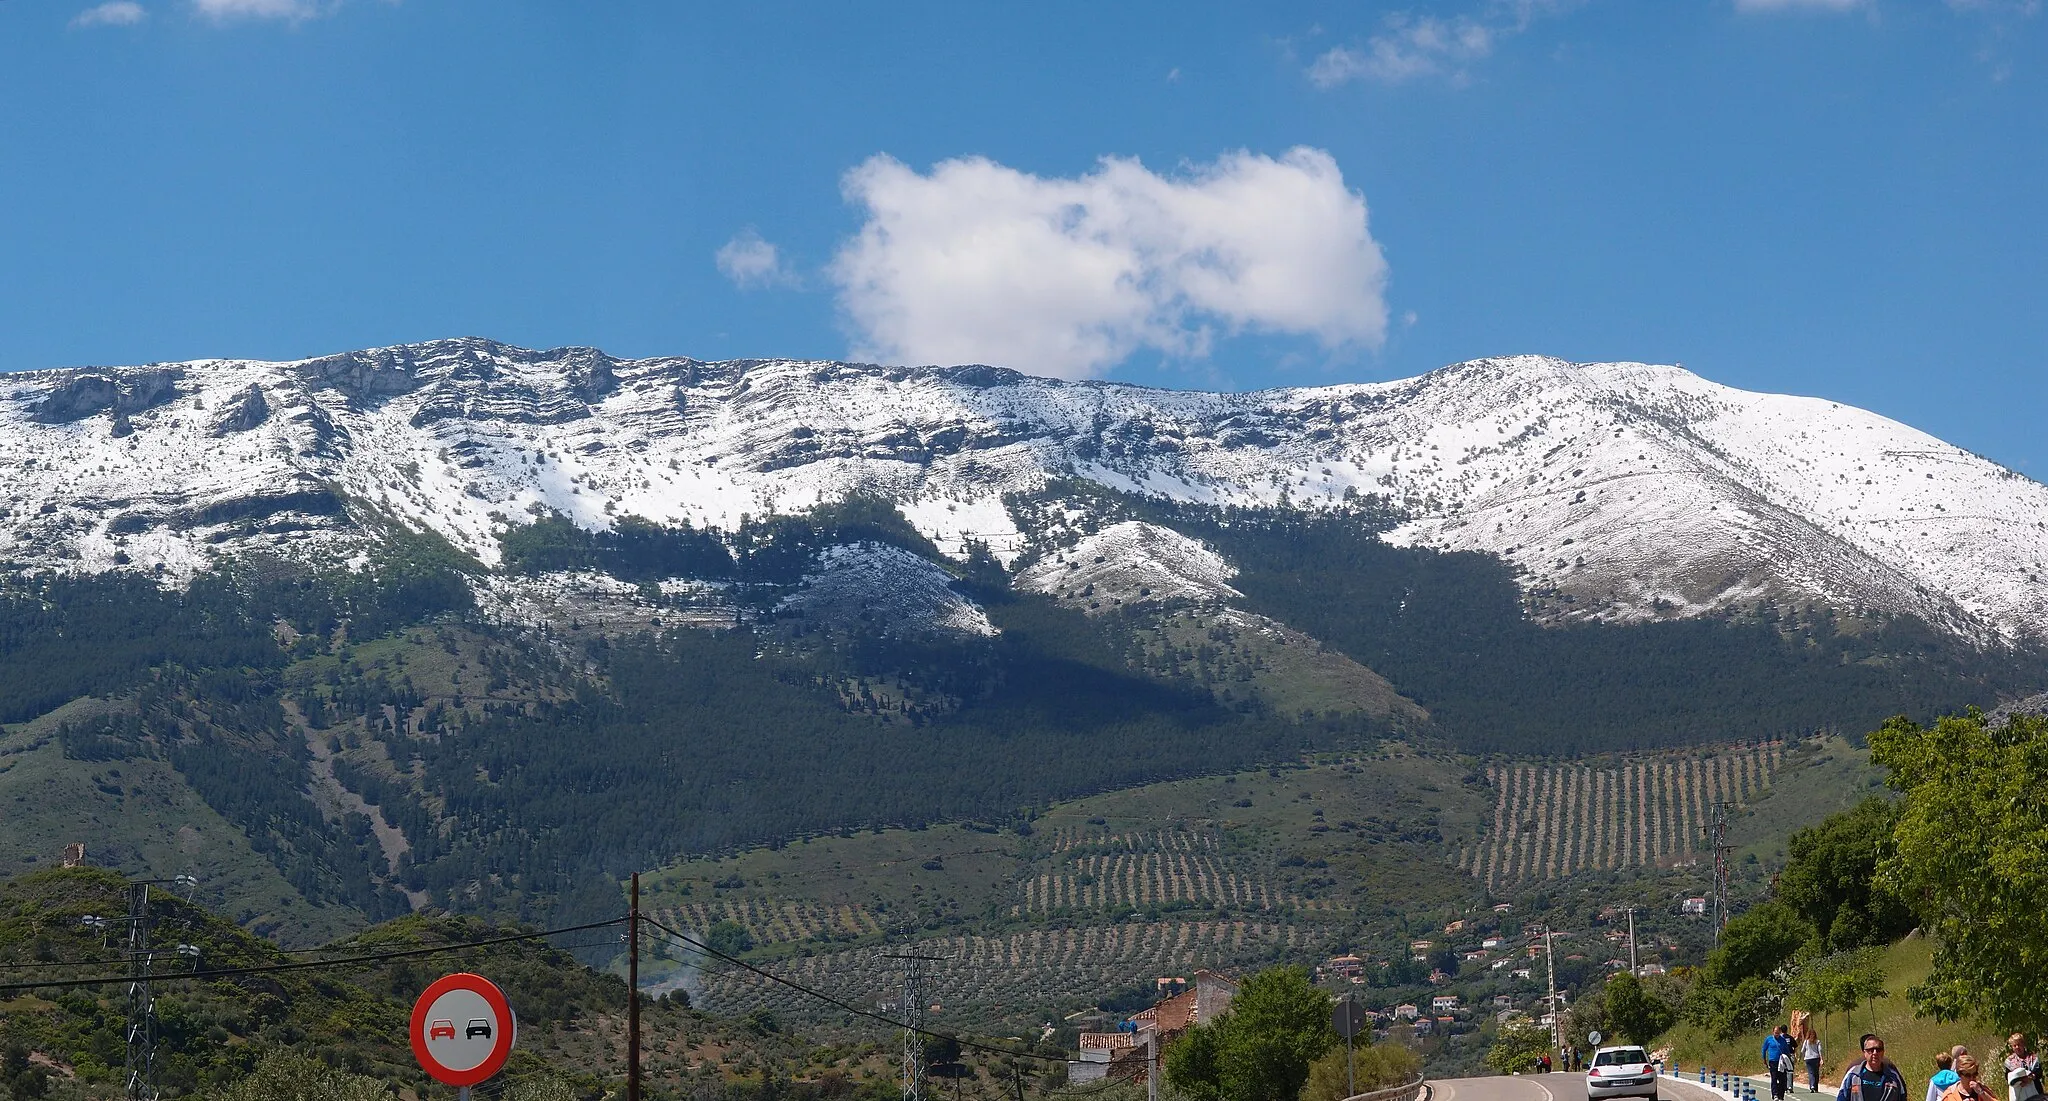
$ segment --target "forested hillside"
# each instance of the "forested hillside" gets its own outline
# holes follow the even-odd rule
[[[622,877],[677,858],[865,829],[973,821],[1015,828],[1062,800],[1338,753],[1371,755],[1396,742],[1448,760],[1465,753],[1567,754],[1792,738],[1895,709],[1925,713],[2007,693],[2038,670],[2033,650],[1959,648],[1899,620],[1841,619],[1823,608],[1638,625],[1536,626],[1497,560],[1386,545],[1387,503],[1368,499],[1329,514],[1195,508],[1064,482],[1008,506],[1039,539],[1008,567],[981,545],[949,558],[886,501],[861,496],[724,530],[625,518],[598,532],[545,513],[506,529],[501,570],[364,510],[376,551],[347,562],[245,556],[177,588],[126,575],[15,575],[0,595],[0,788],[25,867],[81,841],[93,859],[131,871],[206,871],[208,898],[253,927],[301,943],[427,905],[547,923],[610,912]],[[1578,867],[1563,847],[1604,828],[1595,785],[1528,789],[1505,764],[1460,769],[1500,792],[1492,835],[1430,852],[1434,874],[1502,882]],[[1108,527],[1128,520],[1220,553],[1207,597],[1141,587],[1099,597],[1018,581]],[[1649,864],[1690,851],[1708,776],[1654,774],[1685,807],[1649,843],[1615,834]],[[1584,817],[1517,832],[1530,791],[1574,791]],[[1141,563],[1161,585],[1177,584],[1170,564]],[[851,589],[833,579],[848,569],[871,580]],[[31,799],[54,783],[78,798]],[[1050,913],[1064,894],[1025,904]]]
[[[151,893],[148,915],[154,938],[192,946],[197,957],[163,952],[155,985],[158,1082],[172,1096],[212,1095],[214,1088],[241,1080],[269,1056],[284,1053],[417,1092],[433,1088],[404,1043],[412,1001],[432,978],[456,969],[480,972],[504,989],[519,1021],[518,1049],[497,1087],[552,1080],[581,1098],[616,1090],[623,1072],[625,983],[615,975],[592,972],[543,940],[510,940],[524,930],[454,916],[408,916],[304,953],[290,954],[160,887]],[[655,1096],[678,1097],[686,1087],[734,1097],[812,1095],[821,1093],[885,1096],[893,1082],[872,1045],[820,1048],[771,1019],[728,1021],[692,1011],[682,999],[654,999],[643,1003],[644,1070]],[[123,973],[127,965],[107,934],[81,923],[84,916],[128,914],[128,883],[98,869],[61,869],[24,874],[0,884],[0,984],[57,983]],[[8,1071],[13,1097],[42,1097],[54,1078],[101,1098],[122,1096],[126,983],[0,991],[0,1050],[23,1065]],[[571,948],[619,938],[615,927],[555,938]],[[196,968],[250,972],[202,981],[178,978]],[[322,964],[398,953],[402,958]]]

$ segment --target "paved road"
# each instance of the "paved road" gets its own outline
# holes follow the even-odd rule
[[[1432,1101],[1588,1101],[1583,1073],[1572,1072],[1543,1075],[1503,1076],[1437,1080],[1431,1082],[1434,1092]],[[1660,1095],[1673,1101],[1719,1101],[1718,1097],[1694,1084],[1667,1078],[1660,1079]]]

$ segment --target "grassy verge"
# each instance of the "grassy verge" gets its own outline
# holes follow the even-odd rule
[[[1943,1023],[1920,1017],[1905,998],[1905,990],[1926,978],[1931,968],[1932,944],[1915,934],[1890,947],[1883,958],[1889,994],[1851,1012],[1825,1015],[1815,1021],[1826,1053],[1822,1076],[1824,1084],[1838,1083],[1841,1070],[1857,1056],[1859,1035],[1873,1031],[1885,1039],[1888,1055],[1899,1065],[1909,1085],[1909,1096],[1920,1097],[1935,1070],[1934,1055],[1960,1042],[1984,1060],[1998,1053],[2004,1038],[1982,1022],[1966,1021]],[[1657,1046],[1670,1046],[1676,1068],[1692,1072],[1703,1064],[1710,1069],[1760,1075],[1764,1070],[1760,1050],[1763,1034],[1723,1042],[1695,1024],[1682,1024],[1660,1039]]]

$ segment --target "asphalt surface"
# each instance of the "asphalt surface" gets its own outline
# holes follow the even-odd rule
[[[1560,1072],[1545,1075],[1503,1076],[1432,1080],[1433,1094],[1431,1101],[1588,1101],[1584,1074],[1580,1072]],[[1697,1085],[1665,1077],[1659,1081],[1660,1098],[1676,1101],[1718,1101],[1717,1096]]]

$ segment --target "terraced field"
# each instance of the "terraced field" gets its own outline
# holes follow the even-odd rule
[[[1055,832],[1051,845],[1052,869],[1023,880],[1021,911],[1052,914],[1077,910],[1128,909],[1181,903],[1252,910],[1269,910],[1301,902],[1247,868],[1243,859],[1224,855],[1222,842],[1215,835],[1180,831],[1130,831],[1101,835],[1070,827]]]
[[[1785,758],[1786,744],[1775,742],[1757,746],[1628,757],[1602,763],[1492,765],[1485,771],[1497,794],[1487,835],[1458,854],[1457,866],[1486,881],[1489,889],[1567,876],[1590,869],[1665,868],[1691,863],[1709,852],[1706,832],[1715,802],[1747,803],[1762,793]]]
[[[673,928],[701,932],[724,920],[734,922],[747,930],[758,942],[773,943],[882,934],[885,926],[868,907],[844,904],[836,906],[744,896],[705,903],[689,903],[654,911],[656,919]]]
[[[1207,920],[1121,923],[1080,928],[1023,930],[990,936],[960,935],[917,941],[913,948],[872,946],[815,954],[768,965],[773,972],[858,1005],[879,1006],[900,999],[902,964],[883,955],[908,950],[941,958],[930,965],[930,996],[935,1018],[963,1025],[1032,1011],[1049,1015],[1072,1005],[1077,995],[1094,996],[1168,976],[1187,977],[1197,968],[1236,968],[1278,958],[1308,957],[1324,947],[1308,928],[1274,921]],[[741,1013],[764,1008],[789,1017],[816,1016],[819,1006],[795,992],[738,969],[713,963],[699,981],[698,997],[726,1013]]]

